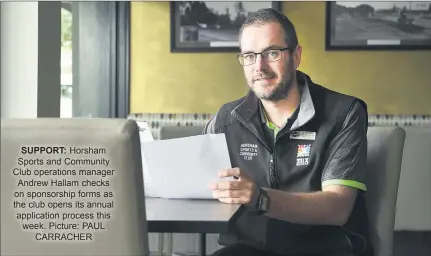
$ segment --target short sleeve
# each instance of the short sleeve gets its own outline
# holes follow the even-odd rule
[[[328,159],[322,174],[322,187],[329,185],[342,185],[356,188],[362,191],[366,191],[367,189],[365,182],[367,150],[367,113],[365,107],[357,101],[352,104],[352,105],[343,123],[341,131],[335,136],[328,149]]]

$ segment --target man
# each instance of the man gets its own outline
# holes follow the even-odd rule
[[[250,14],[240,30],[240,43],[241,53],[238,57],[250,89],[245,97],[223,105],[206,126],[205,133],[225,133],[233,168],[221,171],[220,177],[235,177],[211,185],[214,197],[225,203],[243,204],[230,234],[220,234],[219,243],[226,246],[213,254],[217,256],[253,256],[268,255],[317,256],[348,256],[371,255],[371,246],[367,236],[367,220],[363,193],[367,190],[364,183],[367,148],[367,113],[365,103],[359,99],[332,91],[314,83],[309,76],[297,70],[300,64],[302,50],[298,42],[294,27],[287,17],[272,9],[263,9]]]

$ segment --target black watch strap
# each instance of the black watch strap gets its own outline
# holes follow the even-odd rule
[[[259,196],[258,196],[256,204],[257,214],[262,215],[268,212],[271,201],[271,200],[266,190],[262,188],[260,188],[259,191]]]

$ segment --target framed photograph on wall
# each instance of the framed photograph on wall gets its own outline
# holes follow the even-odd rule
[[[402,1],[381,1],[365,2],[343,1],[327,2],[326,11],[326,50],[427,50],[431,49],[431,1],[427,2]]]
[[[171,52],[239,52],[238,35],[238,31],[240,27],[245,20],[248,13],[263,8],[272,8],[281,11],[281,2],[244,2],[228,1],[224,2],[206,1],[176,1],[171,3]]]

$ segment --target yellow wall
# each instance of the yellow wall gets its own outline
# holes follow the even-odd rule
[[[241,97],[247,90],[242,70],[235,57],[235,53],[170,53],[170,21],[169,2],[132,2],[131,53],[131,113],[154,112],[185,113],[214,113],[223,103]],[[314,81],[335,90],[362,98],[368,103],[370,113],[399,114],[431,114],[431,67],[431,52],[421,51],[402,52],[376,51],[360,51],[328,52],[324,50],[325,28],[325,2],[289,2],[284,4],[283,10],[296,26],[300,43],[303,47],[303,57],[300,69],[310,75]]]

